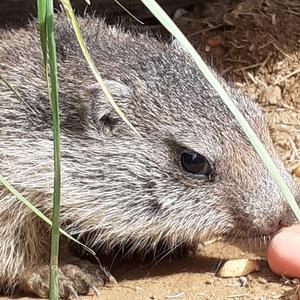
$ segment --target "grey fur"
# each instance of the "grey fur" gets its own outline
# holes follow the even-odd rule
[[[108,250],[130,242],[133,250],[145,251],[156,246],[162,240],[171,248],[182,243],[190,244],[204,240],[212,235],[255,236],[272,234],[290,213],[277,187],[233,117],[214,90],[210,87],[187,53],[174,44],[168,45],[144,34],[126,32],[118,27],[109,27],[101,20],[94,18],[78,19],[89,50],[115,99],[143,138],[136,137],[111,108],[94,79],[78,47],[71,28],[61,16],[57,18],[58,63],[62,133],[62,187],[61,226],[72,234],[88,236],[89,245],[95,248],[102,246]],[[47,97],[41,53],[36,25],[32,25],[28,29],[5,33],[0,42],[0,72],[18,91],[27,104],[21,103],[5,85],[0,84],[0,172],[11,184],[47,215],[51,216],[53,177],[52,137],[50,107]],[[0,284],[5,291],[20,285],[29,271],[48,262],[49,232],[46,226],[4,189],[0,190]],[[261,111],[253,101],[224,83],[226,88],[250,124],[266,146],[288,185],[295,191],[293,180],[285,170],[274,149]],[[215,167],[215,176],[210,180],[186,173],[180,163],[181,149],[191,149],[204,155]]]

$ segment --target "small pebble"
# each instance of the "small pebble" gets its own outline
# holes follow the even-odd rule
[[[241,286],[241,287],[245,287],[248,286],[248,278],[244,276],[241,277],[240,276],[238,280]]]
[[[255,49],[255,45],[253,44],[251,44],[249,48],[250,53],[251,52]]]
[[[206,280],[205,283],[206,285],[210,285],[213,284],[213,280]]]
[[[208,45],[206,45],[205,48],[205,52],[210,52],[211,51],[211,47]]]
[[[263,284],[267,284],[269,282],[264,278],[259,277],[258,280],[259,283]]]
[[[221,277],[238,277],[247,275],[253,272],[258,271],[260,270],[260,266],[256,260],[244,259],[233,259],[235,260],[230,260],[224,263],[224,264],[220,269],[217,275]]]
[[[284,279],[283,281],[285,285],[295,287],[293,286],[297,286],[299,283],[299,279],[295,278],[291,278],[287,279]]]
[[[281,90],[279,86],[272,86],[268,87],[263,91],[259,97],[259,102],[274,105],[278,105],[280,104],[282,99],[282,95]]]

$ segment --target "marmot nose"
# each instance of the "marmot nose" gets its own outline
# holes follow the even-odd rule
[[[284,225],[283,221],[280,218],[279,222],[278,220],[270,221],[268,223],[260,224],[261,225],[255,224],[254,229],[256,233],[264,235],[272,235],[276,233],[281,229],[284,227],[286,227],[289,225]]]
[[[278,223],[278,225],[275,231],[275,233],[276,233],[282,229],[282,228],[290,226],[292,224],[287,224],[289,223],[285,221],[287,220],[281,219]]]
[[[273,223],[272,221],[270,222],[274,224],[272,225],[271,224],[271,228],[273,226],[273,230],[272,234],[275,233],[276,233],[280,230],[285,227],[288,227],[294,224],[296,220],[294,214],[288,204],[288,203],[285,202],[284,204],[284,208],[283,212],[281,216],[278,216],[277,221],[275,217]]]
[[[256,231],[264,235],[272,235],[276,233],[280,230],[285,227],[291,226],[295,221],[295,218],[293,213],[288,204],[285,204],[281,211],[281,213],[277,211],[276,215],[276,211],[270,212],[271,213],[263,218],[252,219],[255,230]]]
[[[282,229],[283,227],[287,227],[293,225],[295,223],[296,219],[293,212],[292,211],[288,204],[285,205],[287,206],[286,209],[285,214],[283,215],[278,224],[278,230]]]

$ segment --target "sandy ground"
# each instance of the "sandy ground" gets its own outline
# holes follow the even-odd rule
[[[274,143],[289,170],[299,176],[300,128],[300,1],[263,0],[231,1],[207,1],[206,6],[200,5],[189,14],[177,19],[177,23],[188,36],[198,50],[214,68],[228,80],[232,81],[256,99],[265,111]],[[145,299],[149,300],[170,299],[296,299],[297,280],[280,277],[272,274],[263,258],[264,250],[258,255],[257,247],[253,245],[240,250],[223,243],[217,242],[199,250],[196,255],[190,255],[180,258],[166,259],[156,264],[142,265],[138,259],[127,260],[113,265],[112,272],[119,282],[118,286],[108,286],[100,290],[102,300],[128,299]],[[252,248],[255,258],[259,258],[261,270],[245,277],[229,278],[220,278],[214,274],[223,258],[246,257],[252,256],[246,250]],[[98,297],[85,297],[85,299],[95,299]]]
[[[263,249],[261,248],[260,254],[250,252],[246,250],[250,245],[247,245],[242,249],[220,242],[216,242],[198,250],[198,254],[190,255],[180,258],[166,259],[156,264],[152,263],[144,266],[137,257],[115,264],[111,271],[118,280],[118,286],[110,285],[100,289],[100,296],[92,296],[80,297],[80,299],[89,300],[134,300],[193,299],[243,299],[257,299],[261,300],[272,299],[284,299],[295,300],[297,299],[295,295],[298,281],[294,279],[282,278],[271,273],[265,260],[260,258],[264,255]],[[234,278],[221,278],[215,275],[222,261],[221,257],[235,258],[244,257],[256,259],[259,262],[260,270],[247,276],[242,276]],[[32,299],[34,298],[20,297],[22,299]],[[4,296],[1,300],[8,300]]]

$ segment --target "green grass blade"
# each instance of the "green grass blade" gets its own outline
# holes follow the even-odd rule
[[[39,25],[40,40],[43,56],[43,60],[45,75],[46,80],[47,84],[49,98],[51,93],[50,88],[50,84],[48,74],[48,65],[47,60],[48,62],[47,39],[47,25],[46,21],[47,11],[47,2],[44,0],[37,0],[38,15]]]
[[[296,202],[292,193],[279,173],[277,168],[261,141],[258,138],[244,117],[236,107],[219,82],[187,39],[171,19],[157,3],[155,0],[141,0],[144,4],[155,16],[163,25],[181,44],[190,54],[203,74],[204,74],[208,81],[218,93],[240,124],[241,127],[256,151],[270,172],[280,189],[282,193],[288,202],[296,217],[300,222],[300,210]]]
[[[60,122],[59,113],[58,90],[57,68],[56,53],[55,31],[54,22],[54,15],[53,0],[47,0],[46,21],[47,25],[46,27],[49,58],[50,73],[51,91],[51,100],[52,122],[53,131],[54,151],[54,183],[53,204],[52,219],[51,242],[51,251],[50,274],[50,299],[54,300],[58,299],[58,267],[59,245],[59,235],[60,237],[59,229],[60,207],[61,185],[60,151]]]
[[[20,201],[25,205],[41,219],[49,225],[52,226],[52,223],[50,219],[48,218],[39,210],[29,201],[10,184],[1,174],[0,177],[0,181],[2,185]]]
[[[2,80],[5,85],[13,92],[20,101],[21,102],[26,106],[27,106],[27,108],[33,112],[34,112],[32,108],[28,104],[19,94],[9,83],[0,73],[0,80]]]
[[[116,0],[114,0],[123,10],[135,20],[141,24],[143,25],[145,24],[136,17],[124,6],[118,1]]]
[[[38,14],[39,26],[40,38],[40,42],[42,47],[43,59],[44,65],[46,71],[47,61],[47,35],[46,16],[46,12],[47,2],[43,0],[38,0],[37,2]]]
[[[47,224],[52,227],[52,221],[46,216],[29,201],[10,184],[1,174],[0,177],[0,183],[12,194],[21,202],[31,210],[37,216]],[[60,228],[60,233],[62,234],[69,239],[75,242],[81,246],[88,252],[92,255],[96,256],[95,252],[74,238],[65,231],[64,230]]]
[[[61,0],[61,2],[68,17],[71,21],[76,37],[81,48],[83,54],[91,70],[99,84],[105,95],[115,110],[127,125],[139,136],[140,136],[138,132],[134,127],[129,121],[122,111],[115,102],[109,91],[105,85],[100,74],[97,69],[87,49],[79,28],[79,27],[70,2],[69,0]]]

